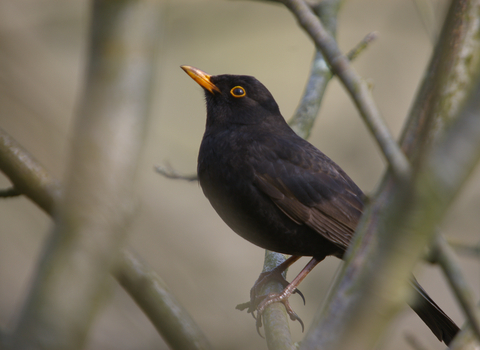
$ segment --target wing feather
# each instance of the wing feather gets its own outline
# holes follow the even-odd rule
[[[277,154],[267,160],[261,159],[262,164],[253,161],[255,177],[254,183],[263,193],[270,197],[277,207],[292,220],[300,225],[307,225],[341,248],[346,250],[363,210],[363,193],[341,169],[341,168],[314,147],[307,143],[311,148],[298,150],[303,153],[303,157],[296,157],[296,164],[288,160],[292,157],[282,157]]]

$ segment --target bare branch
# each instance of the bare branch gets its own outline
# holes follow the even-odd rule
[[[408,120],[401,137],[402,148],[412,162],[414,168],[423,162],[422,156],[443,131],[446,124],[448,124],[456,117],[466,98],[466,92],[470,90],[475,81],[476,73],[480,58],[480,41],[478,37],[479,18],[477,14],[480,6],[477,1],[461,0],[453,1],[444,23],[439,40],[436,45],[415,100],[410,111]]]
[[[326,63],[322,53],[317,48],[312,64],[309,78],[305,90],[298,107],[292,118],[290,119],[289,124],[298,135],[306,139],[309,137],[314,122],[318,115],[322,99],[328,83],[332,77],[332,73]],[[268,348],[272,350],[296,348],[292,341],[289,326],[289,318],[283,305],[277,303],[273,303],[267,307],[263,316]],[[313,11],[326,25],[327,29],[333,37],[336,33],[336,23],[341,4],[341,0],[324,0],[316,3],[313,7]],[[285,260],[285,256],[282,254],[266,250],[263,271],[267,271],[271,270],[280,264]],[[284,288],[280,283],[272,281],[265,286],[263,293],[281,292]]]
[[[190,316],[185,315],[184,308],[170,295],[167,287],[156,280],[157,276],[151,273],[133,254],[126,252],[118,256],[118,265],[114,271],[114,275],[122,286],[137,304],[144,305],[142,309],[157,329],[162,334],[170,332],[171,324],[180,324],[184,333],[180,333],[183,340],[180,347],[174,347],[175,341],[169,341],[173,350],[194,349],[206,349],[208,342]],[[35,203],[49,215],[53,216],[54,203],[60,199],[60,182],[49,174],[47,170],[13,138],[0,128],[0,169],[16,187],[24,189],[22,193]],[[171,317],[178,318],[166,323],[161,321],[167,312],[163,307],[166,303],[170,309]],[[143,297],[148,291],[150,298],[146,301]],[[162,301],[163,296],[170,297],[166,301]],[[145,287],[146,283],[153,288]],[[149,280],[150,276],[154,280]]]
[[[64,194],[56,216],[56,225],[46,245],[38,266],[32,286],[12,337],[12,349],[50,349],[54,350],[83,348],[92,321],[97,313],[108,284],[108,275],[114,266],[128,228],[132,212],[133,185],[146,122],[147,108],[156,38],[154,29],[158,28],[159,10],[155,2],[133,0],[117,2],[98,0],[93,3],[93,14],[90,30],[90,52],[86,85],[77,118]]]
[[[10,197],[14,197],[21,196],[21,193],[14,187],[9,188],[0,190],[0,197],[6,198]]]
[[[375,200],[367,207],[346,257],[346,262],[339,280],[334,287],[325,309],[316,316],[312,327],[302,343],[303,349],[342,349],[347,348],[370,349],[391,319],[399,309],[404,299],[411,269],[434,234],[436,226],[453,200],[480,157],[480,85],[471,88],[473,83],[478,83],[479,62],[474,62],[469,66],[470,75],[462,75],[467,79],[460,94],[464,96],[456,106],[465,105],[465,96],[469,96],[469,103],[460,114],[458,109],[448,108],[451,126],[446,133],[446,123],[441,123],[435,133],[443,132],[443,137],[428,154],[422,147],[424,145],[416,143],[415,132],[429,133],[432,125],[425,122],[439,117],[435,109],[419,108],[423,113],[412,112],[403,139],[403,145],[409,155],[418,151],[426,154],[422,162],[418,163],[413,183],[407,186],[396,183],[388,173],[380,186]],[[438,75],[445,76],[442,86],[448,86],[450,79],[456,79],[456,66],[435,56],[449,57],[448,50],[453,49],[457,52],[467,47],[478,47],[479,37],[464,35],[469,32],[476,33],[478,20],[475,16],[480,5],[476,2],[459,0],[453,2],[433,58],[426,75],[427,86],[433,86],[432,80]],[[422,106],[426,104],[440,104],[441,95],[436,94],[425,94]],[[354,285],[357,293],[350,293]],[[349,340],[356,342],[353,346]]]
[[[167,178],[172,179],[176,179],[188,181],[198,181],[198,176],[197,174],[189,175],[184,175],[180,174],[168,164],[163,165],[165,166],[155,166],[154,169],[156,172],[162,175]]]
[[[10,180],[19,192],[26,195],[42,209],[51,214],[53,213],[54,202],[58,199],[60,194],[59,187],[59,182],[50,175],[26,150],[0,127],[0,169]]]
[[[151,269],[146,264],[141,262],[140,258],[131,252],[123,251],[121,255],[120,261],[113,273],[119,283],[125,288],[135,301],[148,317],[157,330],[169,345],[171,349],[184,350],[203,350],[212,349],[205,336],[191,317],[170,291],[162,279]]]
[[[352,49],[346,54],[346,57],[351,61],[355,60],[363,51],[367,49],[370,44],[378,38],[378,32],[373,32],[369,33]]]
[[[476,258],[480,258],[480,243],[474,244],[469,244],[458,242],[452,240],[448,240],[449,245],[458,253],[456,254],[462,254],[470,256]]]
[[[479,343],[480,341],[480,315],[477,310],[474,300],[472,291],[465,279],[460,268],[455,255],[452,250],[448,245],[444,237],[437,233],[432,253],[434,261],[438,262],[445,274],[466,316],[470,323],[470,326]]]
[[[300,24],[313,40],[317,47],[323,54],[326,60],[334,72],[342,82],[351,96],[360,113],[364,119],[369,129],[374,136],[384,155],[392,169],[396,177],[400,179],[408,179],[410,172],[409,162],[393,138],[382,118],[374,102],[368,87],[366,83],[359,77],[349,63],[347,58],[340,51],[334,39],[327,31],[304,0],[281,0],[291,11],[296,17]]]

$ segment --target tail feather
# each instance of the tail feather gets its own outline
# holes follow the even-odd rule
[[[417,314],[431,330],[439,340],[448,345],[459,331],[458,327],[441,309],[429,296],[416,280],[413,278],[411,282],[415,292],[415,300],[410,305]]]

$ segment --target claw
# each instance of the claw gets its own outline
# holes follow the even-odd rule
[[[293,310],[290,306],[287,299],[285,302],[282,302],[284,305],[286,309],[287,313],[292,321],[297,321],[301,324],[302,328],[302,334],[304,331],[304,324],[302,320]]]
[[[261,337],[265,339],[265,337],[261,334],[260,329],[262,327],[262,323],[261,319],[262,315],[260,314],[258,314],[256,318],[254,315],[254,317],[256,320],[256,328],[257,332],[260,336]]]
[[[299,294],[301,297],[303,301],[305,307],[306,303],[306,300],[303,294],[299,289],[294,289],[296,290],[292,293],[295,294]]]

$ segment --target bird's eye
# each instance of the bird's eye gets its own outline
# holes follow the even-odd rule
[[[239,86],[234,86],[236,87],[232,88],[230,92],[233,97],[240,98],[245,96],[246,94],[245,89]]]

